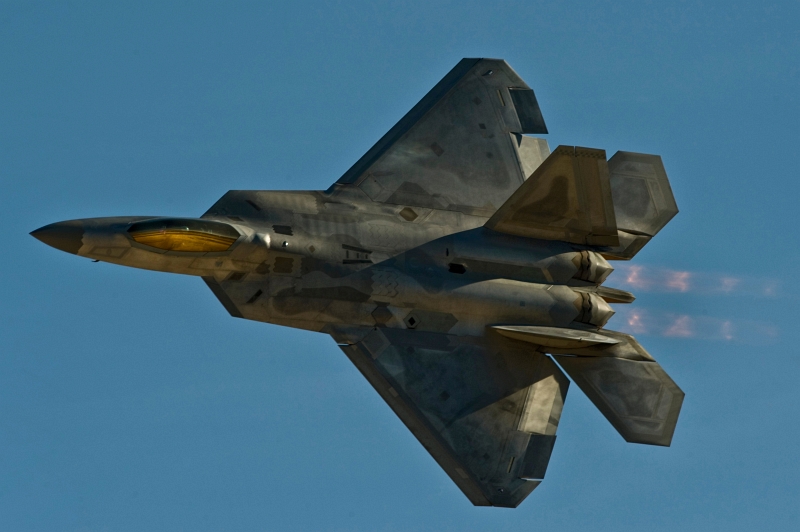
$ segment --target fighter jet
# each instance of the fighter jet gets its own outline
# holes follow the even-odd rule
[[[544,478],[571,378],[627,442],[669,447],[685,395],[655,360],[632,336],[602,328],[614,313],[611,305],[632,303],[632,293],[602,285],[613,269],[609,261],[632,259],[678,211],[660,156],[619,151],[608,160],[605,150],[561,145],[552,151],[541,135],[548,133],[534,92],[504,60],[464,58],[406,115],[326,191],[229,191],[199,218],[136,216],[71,220],[45,226],[30,233],[52,247],[97,261],[200,277],[232,316],[328,334],[474,505],[516,507]]]

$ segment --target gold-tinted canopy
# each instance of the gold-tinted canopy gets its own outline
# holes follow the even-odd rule
[[[174,218],[161,218],[134,223],[127,231],[137,243],[163,250],[183,252],[226,252],[241,235],[229,224],[209,220]]]

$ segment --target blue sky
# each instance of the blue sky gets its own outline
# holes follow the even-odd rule
[[[800,136],[800,6],[797,2],[459,2],[210,3],[4,2],[0,6],[0,218],[5,238],[0,313],[0,528],[7,530],[677,530],[797,530],[800,523],[798,348],[793,335],[798,309],[797,153]],[[636,291],[638,300],[612,320],[608,327],[632,330],[687,394],[671,449],[626,444],[575,386],[571,387],[546,481],[516,510],[473,508],[327,336],[230,318],[201,280],[90,262],[46,247],[27,234],[41,225],[70,218],[118,215],[198,216],[228,189],[326,189],[463,57],[503,57],[535,90],[550,131],[549,143],[661,154],[682,212],[628,265],[620,265],[607,284]]]

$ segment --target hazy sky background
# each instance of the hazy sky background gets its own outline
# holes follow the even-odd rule
[[[798,147],[800,127],[800,3],[796,2],[459,2],[328,2],[239,3],[5,2],[0,3],[0,219],[4,236],[0,301],[0,529],[20,531],[263,530],[748,530],[800,530],[800,360],[798,356]],[[534,88],[551,134],[550,148],[563,144],[662,154],[681,212],[630,264],[620,264],[607,284],[635,291],[639,299],[612,320],[608,327],[633,331],[687,394],[671,449],[627,444],[576,387],[569,392],[546,481],[517,509],[474,508],[327,336],[231,318],[200,279],[122,268],[58,252],[27,236],[36,227],[64,219],[117,215],[199,216],[229,189],[326,189],[463,57],[502,57]]]

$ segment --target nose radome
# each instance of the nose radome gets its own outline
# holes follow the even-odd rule
[[[57,249],[70,253],[76,254],[82,245],[82,239],[84,232],[83,224],[77,220],[50,224],[33,231],[30,234],[42,242]]]

